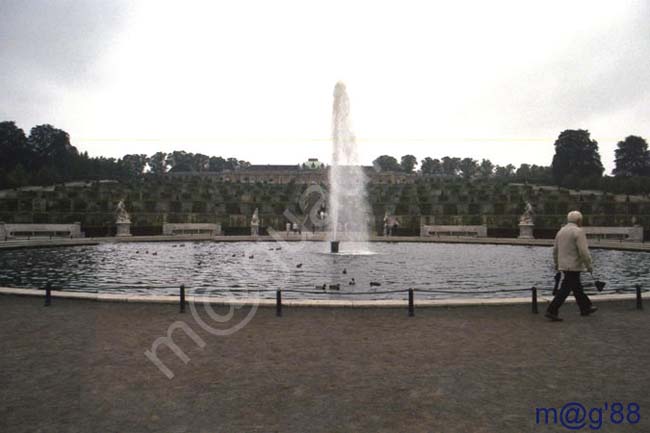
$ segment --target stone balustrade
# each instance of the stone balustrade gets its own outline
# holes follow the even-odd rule
[[[0,241],[4,241],[16,239],[58,238],[82,238],[84,235],[81,230],[81,224],[78,222],[71,224],[7,224],[0,221]]]
[[[163,226],[163,235],[191,235],[214,236],[218,236],[222,234],[221,228],[221,224],[215,223],[165,223]]]
[[[441,237],[441,236],[464,237],[487,237],[487,225],[421,225],[420,236],[426,237],[435,236]]]
[[[597,240],[616,240],[632,242],[643,242],[644,236],[643,227],[639,226],[623,227],[585,226],[583,229],[588,239]]]

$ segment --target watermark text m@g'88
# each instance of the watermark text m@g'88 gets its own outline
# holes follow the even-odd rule
[[[569,430],[579,430],[586,428],[593,430],[600,430],[604,424],[616,425],[627,424],[634,425],[639,423],[641,419],[640,408],[639,404],[632,402],[627,403],[617,402],[604,402],[601,406],[587,407],[578,402],[568,402],[559,408],[551,407],[536,407],[535,412],[535,425],[559,425]]]

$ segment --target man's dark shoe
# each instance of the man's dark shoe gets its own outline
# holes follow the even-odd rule
[[[549,312],[545,312],[545,317],[552,321],[558,322],[564,320],[557,315],[558,314],[553,314]]]
[[[581,316],[587,316],[596,312],[598,309],[598,308],[593,306],[586,310],[581,312]]]

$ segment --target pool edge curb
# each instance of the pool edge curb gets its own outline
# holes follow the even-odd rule
[[[148,304],[179,304],[179,297],[168,295],[138,295],[106,294],[83,292],[69,292],[54,290],[50,291],[53,298],[107,302],[143,303]],[[408,299],[400,300],[333,300],[311,299],[306,300],[286,299],[282,301],[282,306],[293,307],[361,308],[403,308],[408,306]],[[512,305],[522,305],[531,303],[531,297],[516,297],[514,298],[487,298],[479,299],[465,298],[430,300],[432,299],[415,300],[415,304],[418,308],[425,307],[495,306]],[[234,300],[195,296],[186,296],[186,303],[231,306],[237,306],[256,305],[260,307],[275,307],[276,300],[255,298]],[[46,293],[41,289],[35,289],[0,287],[0,295],[44,297]],[[635,294],[607,294],[591,297],[593,302],[628,300],[635,300]],[[541,296],[539,300],[546,303],[550,302],[551,298],[546,296]],[[566,302],[576,302],[571,299]]]
[[[326,242],[325,238],[319,236],[315,238],[290,236],[277,239],[271,236],[222,236],[212,237],[190,236],[174,236],[157,235],[153,236],[135,236],[123,238],[117,237],[97,237],[66,239],[48,239],[16,240],[0,242],[0,250],[4,249],[8,250],[13,249],[76,246],[90,246],[109,243],[159,242],[190,242],[194,241],[211,242],[274,242],[278,241],[291,242]],[[549,247],[553,245],[553,239],[528,239],[487,237],[481,238],[446,237],[430,237],[414,236],[410,237],[398,236],[393,237],[371,236],[369,243],[417,243],[440,244],[467,244],[535,247]],[[595,241],[591,240],[589,247],[595,249],[599,249],[638,252],[650,252],[650,243]]]

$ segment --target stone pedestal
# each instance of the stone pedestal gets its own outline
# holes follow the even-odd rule
[[[520,233],[518,237],[520,239],[534,239],[533,233],[534,225],[534,224],[519,223],[519,227]]]
[[[131,222],[128,223],[116,223],[117,229],[116,237],[127,237],[131,236],[130,229]]]
[[[259,232],[259,226],[257,225],[251,225],[251,236],[255,236],[254,237],[258,236]]]

